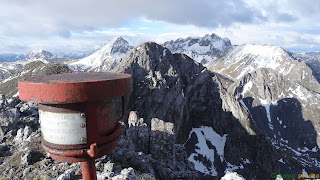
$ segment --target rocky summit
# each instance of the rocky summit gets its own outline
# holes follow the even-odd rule
[[[126,109],[125,117],[121,122],[122,134],[117,146],[111,153],[96,160],[97,173],[98,179],[266,179],[270,179],[271,175],[284,174],[293,175],[317,173],[320,169],[319,139],[320,129],[319,123],[320,115],[320,86],[316,75],[319,69],[310,63],[318,59],[304,60],[302,55],[293,54],[275,46],[250,44],[238,46],[233,45],[228,41],[213,34],[200,38],[179,39],[168,43],[164,46],[151,42],[144,43],[136,47],[132,47],[120,39],[114,38],[112,49],[110,45],[105,52],[102,46],[98,51],[107,56],[95,57],[101,69],[95,69],[95,64],[86,64],[87,71],[107,71],[132,74],[134,90],[125,97]],[[0,157],[0,179],[81,179],[80,164],[59,163],[50,158],[40,147],[41,134],[37,104],[30,102],[21,102],[17,97],[16,78],[44,74],[78,71],[65,65],[39,62],[33,62],[5,76],[0,84],[0,103],[4,105],[0,111]],[[209,64],[203,64],[191,56],[171,49],[180,47],[180,51],[197,46],[206,46],[212,55]],[[119,57],[112,59],[112,66],[103,66],[103,59],[118,53]],[[222,48],[213,48],[219,42],[224,42]]]
[[[87,72],[92,71],[99,72],[108,71],[110,70],[118,63],[122,56],[123,56],[133,48],[126,40],[121,37],[115,37],[103,45],[86,57],[73,61],[67,63],[70,69],[71,69],[76,72]]]
[[[167,41],[162,45],[166,47],[170,50],[175,53],[183,53],[187,55],[198,62],[204,64],[202,65],[206,66],[210,64],[215,60],[219,58],[222,52],[226,49],[231,46],[231,41],[227,38],[222,38],[217,35],[213,33],[213,34],[210,35],[208,34],[203,37],[189,37],[185,39],[180,38],[176,40]]]

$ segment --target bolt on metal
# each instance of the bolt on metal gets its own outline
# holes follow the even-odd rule
[[[79,140],[82,142],[86,142],[86,139],[87,138],[83,137]]]
[[[81,118],[85,118],[85,116],[86,118],[85,113],[81,113],[80,116]]]
[[[85,123],[81,123],[80,126],[81,128],[85,128],[86,126],[86,124]]]

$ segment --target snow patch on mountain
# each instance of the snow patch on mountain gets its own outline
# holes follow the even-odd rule
[[[126,40],[121,37],[116,37],[104,44],[99,48],[88,56],[84,58],[69,63],[69,66],[72,70],[77,72],[82,71],[86,72],[91,71],[107,71],[113,68],[120,60],[123,56],[133,48]]]
[[[305,87],[301,87],[303,86],[297,84],[297,88],[294,89],[290,87],[288,90],[289,91],[291,91],[294,95],[295,93],[296,97],[300,99],[300,100],[307,101],[307,99],[311,98],[312,97],[308,91]]]
[[[220,53],[230,46],[231,46],[231,43],[229,39],[220,37],[215,34],[211,34],[211,35],[208,34],[203,37],[197,38],[193,37],[189,37],[185,39],[180,38],[174,41],[169,41],[164,43],[164,46],[168,48],[171,51],[175,53],[183,53],[187,55],[198,62],[201,63],[206,66],[213,62],[213,61],[219,57]]]
[[[269,124],[270,130],[271,128],[273,131],[273,126],[271,120],[270,106],[273,105],[273,106],[277,106],[279,104],[276,102],[272,102],[270,103],[266,100],[259,98],[261,105],[265,108],[267,117]]]
[[[234,172],[236,170],[240,169],[244,169],[244,166],[241,164],[237,166],[238,165],[234,165],[228,162],[227,161],[227,166],[225,171],[226,173],[229,172]]]
[[[227,49],[220,58],[208,65],[208,68],[213,71],[217,72],[221,74],[226,74],[233,79],[239,79],[246,74],[251,72],[259,68],[268,68],[276,70],[276,69],[281,68],[283,73],[289,73],[295,65],[291,66],[293,67],[282,66],[292,59],[287,52],[278,46],[266,45],[248,44],[244,44],[246,45],[234,46]]]
[[[259,68],[263,67],[268,68],[275,69],[280,66],[280,63],[282,60],[281,56],[285,53],[285,51],[279,47],[276,46],[266,45],[246,44],[248,45],[240,46],[236,47],[231,53],[227,54],[226,59],[230,58],[230,60],[233,59],[237,62],[242,61],[240,60],[245,59],[249,56],[250,60],[252,60],[251,63],[253,65],[257,68]],[[235,59],[234,58],[235,53],[237,55]],[[243,62],[241,65],[244,64]]]
[[[19,64],[15,62],[3,62],[1,63],[0,61],[0,78],[5,76],[6,75],[11,71],[22,67],[24,65]]]
[[[248,81],[250,82],[247,82],[243,88],[243,90],[241,94],[242,94],[243,97],[250,89],[251,89],[253,84],[252,81]]]
[[[242,106],[249,112],[250,112],[248,107],[246,105],[242,99],[239,100],[239,101]]]
[[[224,148],[226,140],[227,135],[226,134],[222,136],[221,136],[217,133],[210,127],[203,126],[199,128],[192,128],[189,135],[188,142],[190,139],[192,134],[195,134],[197,138],[197,142],[198,142],[195,146],[195,152],[190,154],[188,158],[189,161],[194,164],[196,170],[197,170],[205,174],[213,176],[217,176],[217,172],[215,167],[214,164],[215,158],[216,160],[215,155],[219,156],[221,163],[224,159]],[[202,156],[205,160],[200,160],[201,158]],[[213,150],[211,146],[215,146]],[[212,144],[210,145],[208,143]]]
[[[230,171],[226,172],[226,174],[220,179],[223,180],[244,180],[246,179],[237,173],[235,172],[228,172]]]

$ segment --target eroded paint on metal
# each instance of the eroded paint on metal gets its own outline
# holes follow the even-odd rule
[[[56,104],[70,103],[91,102],[98,101],[102,99],[110,99],[123,96],[127,94],[131,91],[132,87],[132,79],[130,74],[118,73],[112,73],[112,76],[108,76],[109,73],[68,73],[66,74],[50,75],[21,79],[18,81],[19,93],[19,97],[21,100],[28,101],[33,100],[39,103]],[[83,78],[83,77],[89,76],[87,78]],[[79,75],[81,78],[77,78]],[[72,78],[76,78],[73,81]]]

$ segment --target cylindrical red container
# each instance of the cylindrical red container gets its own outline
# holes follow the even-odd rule
[[[83,167],[87,170],[93,171],[92,163],[94,163],[94,159],[102,156],[108,153],[115,148],[121,133],[121,128],[118,121],[123,117],[124,109],[124,96],[132,90],[132,80],[131,75],[118,73],[70,73],[68,74],[59,74],[26,78],[18,81],[19,95],[20,99],[26,101],[32,100],[39,103],[39,116],[42,134],[42,148],[46,151],[55,159],[62,162],[84,162]],[[122,115],[119,119],[116,115],[117,98],[122,97]],[[87,177],[96,177],[90,172],[85,172]]]

